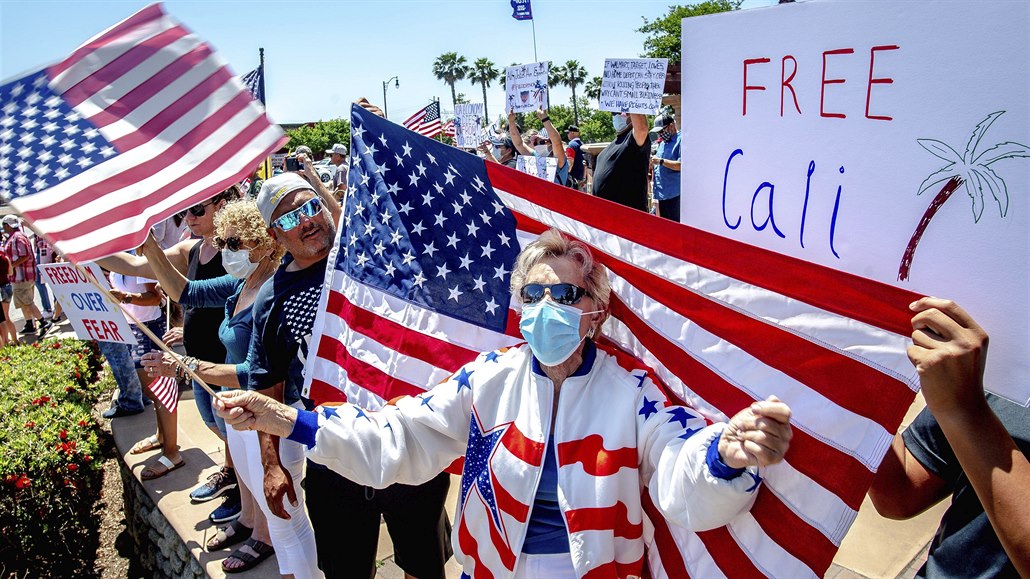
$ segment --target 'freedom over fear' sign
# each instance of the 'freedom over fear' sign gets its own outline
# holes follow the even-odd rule
[[[40,270],[69,319],[77,335],[81,339],[124,343],[134,345],[136,341],[131,329],[120,308],[110,303],[103,295],[95,284],[99,284],[106,289],[110,289],[106,279],[97,265],[90,263],[81,265],[89,277],[81,273],[74,265],[67,263],[40,264]]]

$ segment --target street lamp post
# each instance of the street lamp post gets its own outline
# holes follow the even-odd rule
[[[388,118],[387,101],[387,89],[390,82],[393,81],[395,84],[395,88],[399,88],[399,78],[395,76],[383,82],[383,108],[384,116]]]

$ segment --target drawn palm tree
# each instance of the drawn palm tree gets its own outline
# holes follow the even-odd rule
[[[940,208],[961,185],[964,189],[971,200],[974,222],[978,223],[983,214],[985,202],[985,192],[989,192],[998,205],[1001,217],[1005,218],[1009,207],[1009,195],[1005,181],[991,168],[992,164],[1004,159],[1030,156],[1030,147],[1014,142],[1002,142],[977,154],[979,147],[987,130],[1005,111],[999,111],[990,114],[974,128],[962,155],[944,142],[933,139],[917,139],[918,144],[935,156],[947,162],[945,166],[928,176],[919,187],[918,196],[944,181],[944,184],[927,208],[908,243],[899,268],[898,279],[902,281],[908,280],[916,247],[929,224]]]
[[[488,58],[479,58],[474,63],[468,74],[468,80],[473,84],[480,84],[482,88],[484,107],[484,116],[489,119],[487,100],[487,88],[497,76],[498,72],[493,63]]]
[[[448,52],[439,56],[434,62],[432,71],[436,78],[443,81],[450,86],[452,97],[452,105],[458,104],[458,98],[455,89],[455,82],[465,78],[469,70],[465,56],[460,56],[455,52]]]

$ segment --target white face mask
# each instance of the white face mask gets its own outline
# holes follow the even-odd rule
[[[534,152],[535,156],[540,157],[546,157],[550,156],[550,150],[548,145],[544,144],[534,146]]]
[[[221,251],[222,259],[222,263],[227,273],[238,279],[245,279],[256,270],[259,264],[250,261],[250,250],[244,249],[237,251],[233,251],[227,248]]]

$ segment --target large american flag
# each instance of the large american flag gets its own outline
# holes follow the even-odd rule
[[[156,3],[92,38],[59,63],[0,85],[0,193],[62,252],[76,260],[88,260],[141,244],[149,228],[185,207],[200,202],[247,176],[269,152],[280,147],[287,140],[212,48],[174,20]]]
[[[443,128],[441,120],[439,101],[434,101],[415,113],[402,123],[404,127],[430,138],[434,137],[442,132]]]
[[[315,333],[307,386],[316,400],[344,399],[375,409],[397,395],[417,394],[445,379],[480,352],[522,342],[507,281],[518,250],[548,228],[557,228],[589,244],[609,270],[613,288],[611,313],[600,345],[616,352],[626,368],[644,370],[675,399],[693,406],[712,420],[723,420],[768,395],[777,395],[792,407],[794,436],[786,461],[761,473],[765,480],[753,509],[723,528],[695,534],[665,523],[644,493],[649,562],[654,577],[763,575],[789,577],[821,576],[828,568],[915,393],[912,368],[904,354],[910,329],[907,305],[918,296],[902,290],[759,249],[562,188],[416,135],[354,106],[352,114],[354,164],[337,245],[331,256]]]

